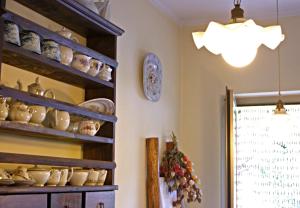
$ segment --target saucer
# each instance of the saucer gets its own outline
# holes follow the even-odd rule
[[[14,184],[14,181],[11,179],[0,179],[0,186],[8,186]]]
[[[30,186],[34,184],[34,181],[32,180],[14,180],[15,185],[18,186]]]

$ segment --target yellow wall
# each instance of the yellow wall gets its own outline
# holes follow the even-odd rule
[[[189,153],[191,158],[195,163],[195,168],[197,173],[203,182],[204,201],[200,207],[207,208],[221,208],[224,200],[223,195],[224,191],[223,187],[224,149],[224,126],[225,122],[224,117],[224,105],[225,85],[231,88],[238,92],[262,92],[277,91],[278,82],[277,51],[273,51],[263,46],[259,49],[256,59],[250,66],[243,69],[235,69],[226,64],[220,56],[213,55],[205,49],[197,50],[192,40],[191,32],[200,28],[191,28],[189,27],[182,30],[182,46],[183,67],[181,71],[181,106],[180,127],[181,137],[185,141],[181,143],[184,151]],[[300,31],[298,26],[300,23],[300,17],[289,17],[281,20],[286,39],[281,46],[282,78],[282,86],[283,90],[300,90],[300,84],[299,80],[300,74],[299,66],[300,62],[298,56],[300,45],[299,39]]]
[[[162,15],[146,0],[114,0],[112,3],[112,18],[114,23],[123,28],[126,32],[118,41],[118,60],[120,64],[117,70],[117,115],[119,119],[117,123],[116,136],[116,160],[117,164],[116,177],[116,182],[121,188],[117,192],[116,207],[137,208],[146,207],[146,195],[145,186],[146,174],[145,151],[145,138],[150,136],[163,137],[167,137],[171,131],[178,133],[179,125],[179,71],[180,67],[179,46],[179,28],[170,20]],[[19,139],[14,136],[2,135],[0,142],[0,151],[15,152],[19,152],[48,155],[65,156],[77,158],[81,156],[81,150],[80,146],[64,143],[58,144],[50,141],[44,142],[29,138],[23,139]],[[147,52],[154,52],[160,57],[163,68],[163,82],[162,95],[160,101],[155,103],[146,100],[143,94],[142,81],[142,73],[143,59]],[[42,82],[45,88],[54,88],[57,93],[59,99],[70,102],[79,103],[83,97],[83,90],[70,86],[60,85],[43,77]],[[8,0],[9,7],[18,13],[30,18],[55,31],[60,27],[48,20],[33,13],[12,1]],[[25,85],[34,81],[34,75],[26,72],[22,73],[18,70],[6,66],[3,75],[3,80],[13,86],[18,77],[24,79]],[[64,89],[63,93],[60,89]]]

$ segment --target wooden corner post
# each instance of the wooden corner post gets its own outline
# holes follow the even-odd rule
[[[147,138],[146,141],[146,151],[147,157],[146,155],[147,161],[147,207],[150,208],[159,208],[160,204],[159,191],[159,178],[158,157],[158,138]]]

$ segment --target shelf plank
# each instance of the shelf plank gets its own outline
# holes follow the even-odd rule
[[[31,104],[46,106],[47,107],[51,107],[60,110],[66,111],[72,114],[76,114],[81,116],[86,117],[91,119],[100,120],[111,122],[115,122],[117,121],[117,117],[112,115],[106,115],[93,112],[85,108],[84,108],[67,103],[56,100],[36,95],[11,88],[2,85],[1,87],[0,85],[0,95],[7,97],[11,97]]]
[[[49,128],[36,126],[14,122],[8,121],[0,121],[0,132],[11,133],[21,135],[39,137],[56,140],[74,143],[79,143],[83,144],[88,143],[100,143],[113,144],[114,142],[113,138],[109,138],[96,136],[91,136],[71,133],[71,132],[57,130]]]
[[[6,153],[0,152],[0,162],[2,163],[6,163],[27,164],[36,164],[41,165],[60,166],[77,167],[90,168],[111,169],[115,169],[116,165],[116,164],[117,163],[113,162],[94,160],[78,159],[64,158],[54,157],[44,156],[30,155],[24,154]]]
[[[61,45],[63,45],[67,46],[71,48],[75,51],[89,56],[99,60],[115,68],[118,66],[118,62],[115,60],[104,55],[89,48],[79,44],[56,33],[51,31],[48,29],[22,17],[12,12],[7,11],[6,13],[1,16],[6,20],[14,22],[22,27],[22,29],[27,30],[33,31],[39,34],[42,38],[43,39],[50,39],[55,41]]]
[[[120,36],[125,32],[123,30],[112,23],[93,12],[74,0],[20,0],[16,0],[16,1],[54,21],[59,23],[86,37],[91,33]]]
[[[118,190],[118,186],[116,185],[106,185],[102,186],[75,186],[55,187],[28,187],[16,186],[4,187],[0,187],[0,194],[24,194],[43,193],[55,193],[74,192],[86,192],[105,191],[111,191]]]
[[[59,63],[41,55],[39,55],[27,50],[9,43],[3,42],[3,62],[10,65],[30,71],[34,73],[60,81],[71,84],[77,86],[87,88],[101,88],[106,87],[113,88],[114,84],[89,75],[80,71]]]

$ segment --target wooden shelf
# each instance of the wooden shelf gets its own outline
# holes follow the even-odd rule
[[[118,66],[118,62],[115,60],[104,55],[89,48],[79,44],[56,33],[51,31],[48,29],[41,26],[14,13],[7,11],[6,12],[6,13],[1,16],[6,20],[14,22],[19,25],[24,30],[28,30],[33,31],[39,34],[42,38],[43,39],[50,39],[55,41],[61,45],[63,45],[67,46],[71,48],[75,51],[89,56],[99,60],[115,68]]]
[[[102,186],[84,186],[80,187],[75,186],[55,187],[24,187],[16,186],[4,187],[0,187],[0,194],[23,194],[42,193],[54,193],[73,192],[79,192],[86,191],[90,192],[99,191],[109,191],[118,190],[118,186],[114,185],[106,185]]]
[[[113,138],[109,138],[96,136],[91,136],[71,133],[66,131],[62,131],[44,127],[40,127],[27,124],[23,124],[9,121],[0,121],[0,132],[10,133],[14,134],[23,135],[34,137],[38,137],[57,140],[62,141],[74,143],[100,143],[113,144],[114,142]]]
[[[101,88],[106,87],[113,88],[114,84],[89,75],[80,71],[59,63],[48,58],[44,56],[36,54],[30,51],[26,50],[22,48],[9,43],[4,42],[3,47],[3,62],[10,65],[30,71],[43,76],[74,85],[76,86],[88,88]]]
[[[0,162],[2,163],[6,163],[27,164],[36,164],[41,165],[60,166],[77,167],[90,168],[111,169],[115,169],[116,165],[115,162],[113,162],[94,160],[76,159],[64,158],[54,157],[44,156],[28,155],[24,154],[6,153],[0,152]]]
[[[112,115],[112,116],[96,113],[88,110],[88,109],[77,106],[67,103],[48,98],[36,95],[21,91],[11,88],[3,86],[0,86],[0,95],[7,97],[11,97],[31,104],[40,105],[48,107],[51,107],[60,110],[66,111],[72,114],[76,114],[85,117],[97,120],[101,120],[111,122],[115,122],[117,121],[117,117]]]
[[[91,33],[95,33],[107,35],[113,35],[118,36],[124,33],[124,30],[123,30],[107,20],[94,13],[79,3],[74,0],[20,0],[15,0],[24,5],[52,20],[61,24],[86,37]]]

